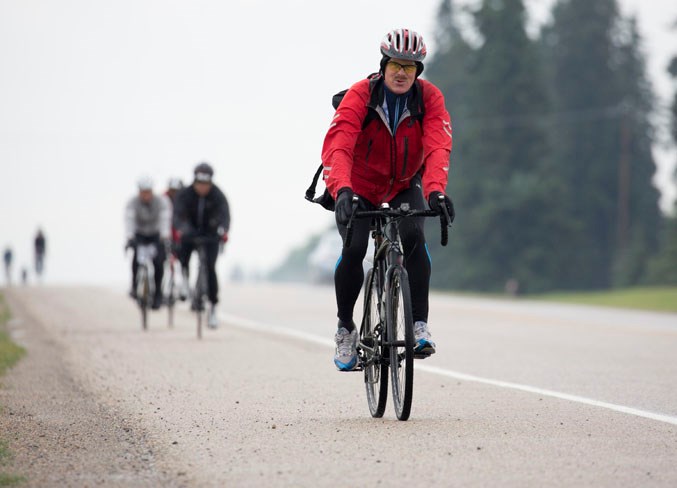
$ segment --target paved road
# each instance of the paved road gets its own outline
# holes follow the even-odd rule
[[[0,402],[7,407],[0,415],[0,427],[16,454],[12,469],[29,477],[29,486],[501,486],[677,486],[677,315],[436,295],[432,297],[430,323],[439,354],[417,364],[412,418],[407,422],[396,421],[390,404],[383,419],[370,418],[360,373],[336,373],[331,360],[334,306],[332,290],[324,287],[249,285],[223,288],[222,327],[196,340],[193,316],[182,305],[174,329],[167,328],[165,312],[153,313],[149,332],[141,332],[137,310],[122,291],[99,288],[14,288],[6,294],[15,316],[11,330],[29,348],[29,354],[5,379]]]

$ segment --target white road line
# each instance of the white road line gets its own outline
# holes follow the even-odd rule
[[[575,395],[568,394],[526,385],[476,376],[432,366],[428,366],[419,362],[416,366],[416,370],[461,380],[474,382],[546,396],[606,409],[670,424],[677,425],[677,417],[601,401]],[[219,317],[226,323],[241,328],[259,331],[276,335],[289,337],[333,348],[335,342],[326,338],[281,326],[275,326],[228,314],[220,313]]]
[[[584,397],[539,388],[530,386],[498,380],[489,379],[444,369],[438,367],[416,364],[416,370],[467,381],[471,381],[499,387],[513,389],[536,394],[570,401],[607,409],[619,412],[667,423],[677,425],[677,417],[655,413],[634,408],[591,399]]]
[[[219,313],[219,318],[229,325],[234,325],[241,328],[250,329],[273,334],[290,337],[317,344],[330,347],[335,347],[335,342],[329,339],[289,328],[280,326],[275,326],[266,324],[241,317],[223,313]]]

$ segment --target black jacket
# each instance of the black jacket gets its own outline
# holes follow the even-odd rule
[[[230,217],[228,201],[223,193],[215,184],[205,197],[200,197],[195,191],[192,185],[180,191],[175,198],[173,213],[173,224],[176,229],[183,234],[197,233],[202,234],[216,234],[219,227],[228,232],[230,223]]]

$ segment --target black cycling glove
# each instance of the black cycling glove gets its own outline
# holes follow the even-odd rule
[[[450,219],[449,223],[453,222],[455,217],[455,213],[453,203],[451,199],[446,195],[438,191],[432,191],[429,196],[429,205],[431,210],[438,212],[438,213],[442,211],[441,206],[443,201],[447,209]]]
[[[352,215],[352,200],[354,193],[350,188],[344,187],[339,190],[335,206],[335,217],[338,225],[346,226],[348,223]]]

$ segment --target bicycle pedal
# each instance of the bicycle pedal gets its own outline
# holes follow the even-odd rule
[[[419,352],[414,352],[414,358],[417,359],[425,359],[431,356],[434,353],[427,353],[423,351]]]
[[[362,372],[363,370],[364,369],[360,366],[356,366],[355,368],[348,370],[338,369],[339,372],[343,373]]]

